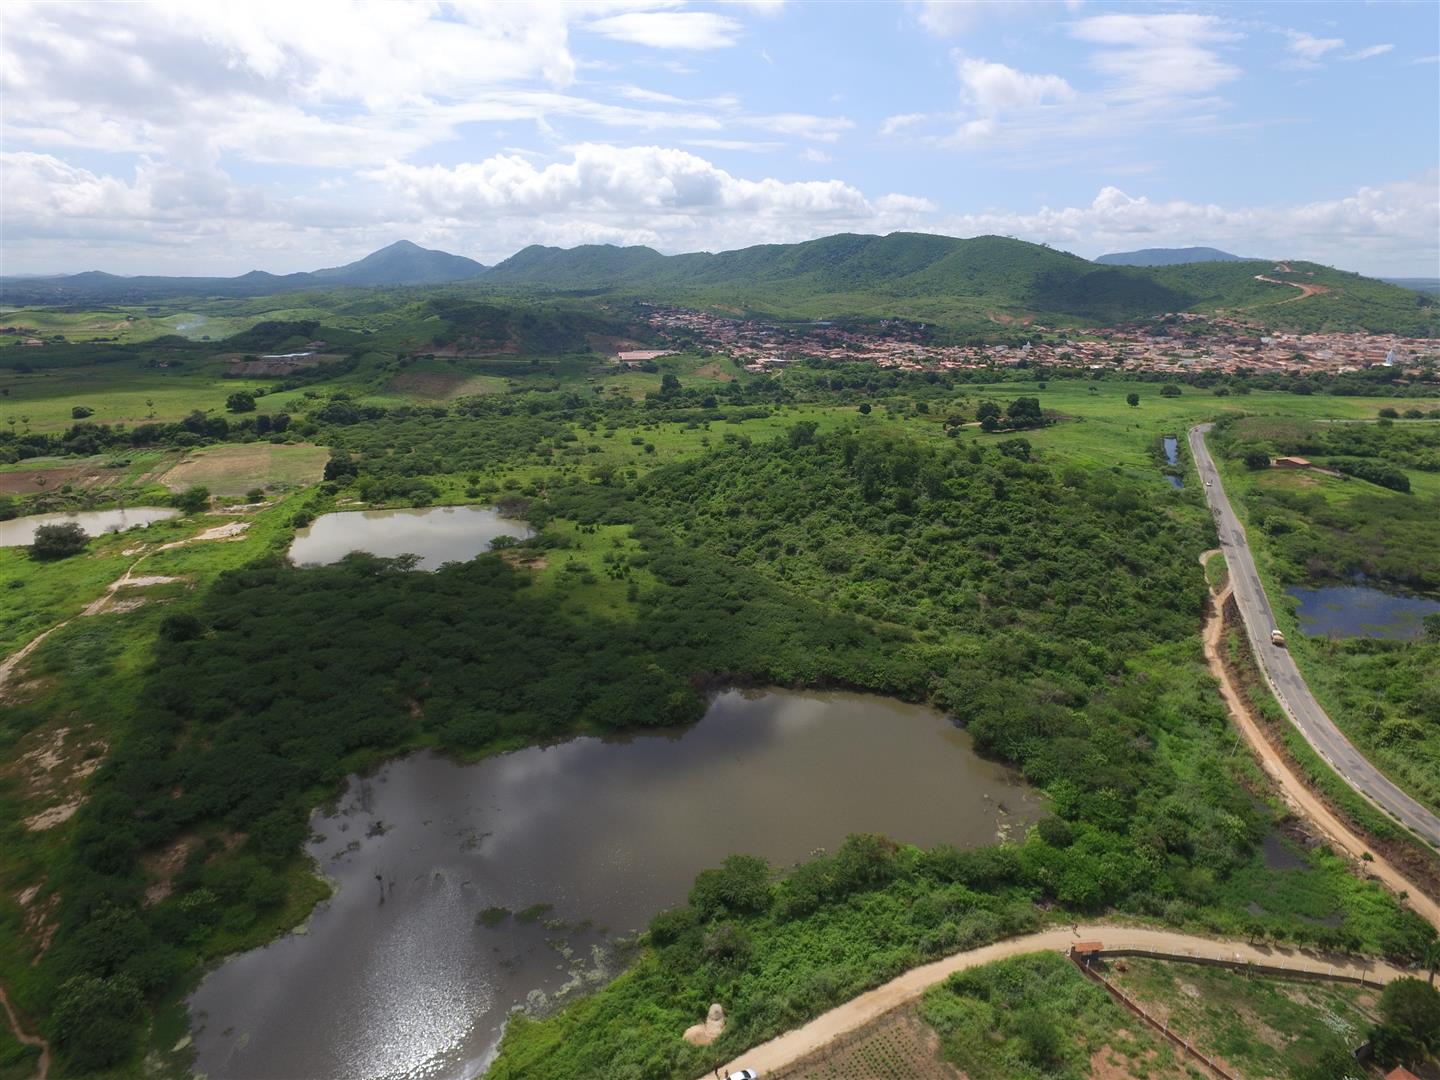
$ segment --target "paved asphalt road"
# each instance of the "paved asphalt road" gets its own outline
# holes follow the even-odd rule
[[[1242,528],[1223,490],[1217,470],[1203,440],[1212,425],[1203,424],[1189,430],[1188,443],[1218,527],[1222,547],[1229,569],[1232,588],[1255,654],[1276,697],[1306,740],[1348,784],[1432,845],[1440,848],[1440,818],[1398,788],[1347,740],[1315,699],[1287,649],[1270,644],[1270,631],[1277,626]]]

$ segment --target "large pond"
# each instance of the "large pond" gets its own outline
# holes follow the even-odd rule
[[[717,695],[702,721],[683,731],[608,739],[582,738],[462,765],[425,753],[394,762],[372,777],[352,780],[338,806],[314,815],[309,852],[339,889],[300,933],[229,961],[208,976],[190,1000],[200,1073],[220,1078],[466,1078],[488,1066],[508,1013],[518,1005],[549,1001],[615,973],[609,941],[644,927],[656,912],[684,900],[696,872],[736,852],[755,853],[785,867],[823,847],[832,850],[851,832],[874,831],[917,844],[981,845],[1039,818],[1043,802],[1009,770],[975,756],[968,735],[935,711],[855,694],[731,693]]]
[[[148,526],[151,522],[177,517],[181,511],[171,508],[147,507],[127,508],[93,511],[59,512],[36,515],[0,522],[0,546],[14,546],[29,545],[34,542],[35,531],[41,526],[71,522],[79,524],[89,536],[97,536],[109,532],[123,531],[138,526]]]
[[[419,568],[429,570],[449,561],[466,561],[489,549],[491,542],[501,536],[525,538],[531,531],[521,523],[502,517],[495,508],[476,506],[449,506],[392,510],[336,512],[320,516],[311,525],[298,531],[289,553],[292,560],[299,564],[327,564],[337,562],[353,550],[389,557],[410,553],[420,556]]]
[[[1418,640],[1424,633],[1422,621],[1426,615],[1440,612],[1440,601],[1420,596],[1394,594],[1362,584],[1315,588],[1290,586],[1286,591],[1298,601],[1297,614],[1303,631],[1309,635],[1341,637],[1369,637],[1396,640]]]

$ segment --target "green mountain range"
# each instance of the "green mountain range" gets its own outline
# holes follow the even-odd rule
[[[591,245],[568,249],[530,246],[494,267],[476,282],[487,288],[523,288],[575,293],[610,294],[789,318],[905,318],[932,322],[960,334],[993,331],[997,325],[1100,325],[1172,312],[1231,313],[1268,326],[1300,330],[1362,330],[1434,335],[1440,327],[1434,302],[1402,288],[1312,263],[1259,260],[1210,261],[1147,267],[1101,265],[1049,247],[998,236],[959,239],[928,234],[896,233],[884,236],[841,234],[796,244],[757,246],[733,251],[666,256],[649,248]],[[1319,288],[1307,296],[1301,284]]]
[[[1149,266],[1103,265],[1038,244],[997,236],[962,239],[922,233],[839,234],[801,243],[763,245],[725,252],[664,255],[650,248],[589,245],[567,249],[531,245],[491,268],[469,259],[401,241],[345,266],[282,276],[257,271],[235,278],[118,277],[96,272],[61,277],[0,280],[4,301],[16,304],[132,303],[177,296],[249,297],[306,290],[385,286],[434,286],[497,297],[522,293],[598,296],[717,309],[780,319],[906,319],[933,324],[941,335],[960,338],[1024,333],[1027,326],[1095,326],[1178,312],[1236,315],[1265,327],[1299,330],[1362,330],[1420,335],[1440,335],[1436,297],[1311,263],[1232,259]]]

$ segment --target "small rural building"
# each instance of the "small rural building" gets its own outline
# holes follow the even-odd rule
[[[1102,941],[1084,941],[1074,943],[1071,947],[1071,954],[1084,959],[1098,955],[1103,949]]]
[[[1421,1079],[1403,1066],[1398,1066],[1386,1074],[1385,1080],[1419,1080]]]
[[[1311,461],[1305,458],[1297,456],[1286,456],[1276,458],[1273,463],[1274,467],[1297,469],[1308,468],[1312,467]]]

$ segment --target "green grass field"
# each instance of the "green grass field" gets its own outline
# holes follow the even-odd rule
[[[1376,1019],[1376,991],[1344,984],[1271,979],[1220,969],[1141,958],[1106,963],[1106,975],[1154,1015],[1167,1019],[1173,1029],[1206,1054],[1224,1061],[1230,1069],[1247,1078],[1288,1078],[1298,1069],[1314,1065],[1323,1050],[1338,1044],[1351,1051],[1364,1042],[1369,1027]]]

